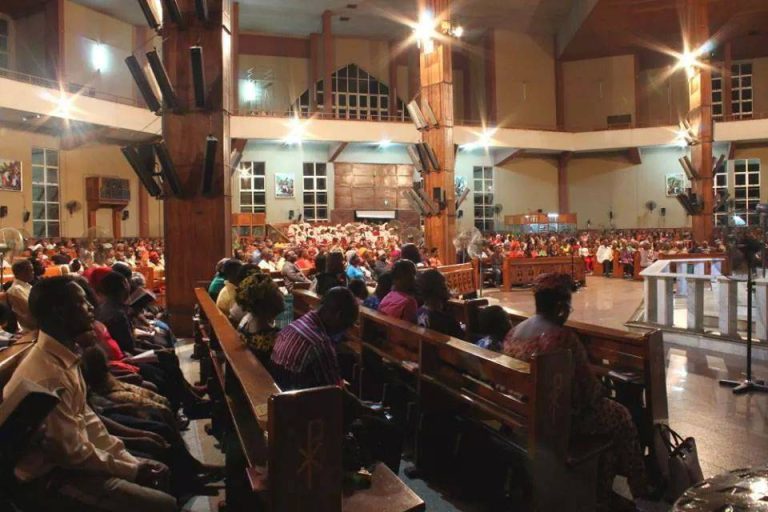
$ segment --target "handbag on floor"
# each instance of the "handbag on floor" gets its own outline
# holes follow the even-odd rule
[[[704,480],[698,456],[695,439],[691,437],[684,438],[664,423],[656,425],[654,435],[655,450],[665,487],[665,496],[668,501],[672,502],[679,498],[688,488]]]

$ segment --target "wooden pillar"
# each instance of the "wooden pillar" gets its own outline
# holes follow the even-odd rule
[[[573,156],[573,152],[562,152],[558,159],[558,213],[562,214],[569,213],[568,182],[567,170],[569,162]]]
[[[118,239],[122,237],[121,225],[122,219],[122,210],[118,208],[114,208],[111,210],[112,214],[112,232],[113,238]]]
[[[210,280],[216,261],[232,254],[231,231],[231,192],[226,165],[230,152],[230,113],[232,109],[232,59],[231,2],[227,0],[208,0],[210,21],[204,24],[196,18],[194,0],[178,0],[185,27],[178,27],[166,14],[164,24],[163,62],[178,96],[180,108],[177,113],[167,109],[163,112],[162,123],[163,136],[183,189],[182,197],[169,197],[163,202],[166,269],[166,299],[174,330],[181,335],[191,335],[192,314],[195,302],[193,290],[198,282]],[[189,52],[189,48],[195,45],[203,46],[208,109],[195,108]],[[210,134],[218,139],[214,168],[213,193],[207,197],[201,196],[201,176],[206,138]]]
[[[335,60],[334,44],[332,30],[332,15],[331,11],[327,10],[323,12],[322,19],[323,73],[324,91],[323,100],[323,111],[326,118],[333,118],[332,75],[334,70]]]
[[[239,29],[240,7],[240,1],[232,2],[231,13],[231,50],[232,72],[232,105],[233,113],[240,109],[239,96],[240,68],[239,65]]]
[[[489,125],[495,126],[498,121],[496,85],[495,36],[493,29],[489,29],[486,34],[484,42],[485,60],[485,94],[487,121]]]
[[[723,67],[721,72],[722,88],[722,105],[723,119],[727,121],[731,120],[733,114],[732,91],[732,46],[730,42],[726,42],[724,46],[724,58]]]
[[[456,257],[453,241],[456,234],[454,167],[455,158],[453,133],[454,117],[451,45],[449,40],[440,41],[436,40],[433,53],[427,54],[421,53],[420,63],[421,69],[421,102],[428,101],[438,121],[438,126],[423,132],[423,141],[429,144],[434,151],[440,164],[440,171],[425,174],[426,194],[432,198],[439,190],[446,203],[446,207],[437,215],[425,219],[425,241],[428,248],[437,248],[442,261],[448,264],[453,263]],[[450,19],[451,0],[427,0],[425,7],[442,19]]]
[[[700,178],[692,182],[693,191],[703,199],[703,210],[692,218],[692,228],[693,236],[696,241],[712,241],[714,224],[713,213],[714,194],[713,189],[713,169],[712,160],[713,130],[712,107],[711,69],[706,54],[700,57],[702,65],[688,70],[690,107],[689,121],[696,130],[700,143],[691,147],[691,160],[694,168],[698,171]],[[710,37],[709,29],[708,0],[684,0],[685,4],[684,30],[691,48],[696,49],[708,42]]]
[[[149,224],[150,226],[149,217],[149,195],[145,187],[140,184],[139,187],[138,213],[139,233],[139,238],[148,238],[150,235]]]
[[[43,34],[45,45],[45,68],[49,79],[64,81],[65,75],[64,42],[64,0],[50,0],[46,2],[44,11],[45,23],[45,34]]]
[[[319,73],[320,75],[320,34],[312,33],[310,36],[310,48],[309,71],[309,90],[310,112],[311,113],[317,112],[317,92],[316,85],[320,78]]]
[[[389,100],[388,113],[391,120],[396,115],[397,109],[397,71],[398,67],[397,60],[397,51],[398,45],[396,41],[389,41],[389,64],[388,69],[389,73]]]
[[[645,94],[640,79],[640,62],[638,54],[633,54],[634,72],[635,103],[634,115],[632,121],[632,127],[640,127],[641,100]]]
[[[563,63],[558,57],[555,61],[555,75],[556,97],[556,126],[558,130],[565,130],[565,94],[563,72]]]

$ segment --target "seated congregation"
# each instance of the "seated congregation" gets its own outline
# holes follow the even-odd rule
[[[20,259],[12,265],[14,279],[0,308],[6,330],[18,324],[12,348],[25,349],[2,392],[6,398],[29,381],[58,396],[58,402],[4,476],[3,497],[20,510],[176,510],[208,484],[226,476],[226,510],[295,510],[281,501],[284,496],[301,496],[299,477],[283,468],[296,460],[289,452],[305,441],[288,442],[280,435],[303,423],[313,409],[344,434],[329,444],[337,450],[339,495],[344,510],[371,509],[385,488],[402,498],[400,510],[421,510],[425,503],[396,477],[404,461],[408,474],[493,510],[556,510],[569,495],[575,510],[635,510],[637,500],[657,499],[662,488],[651,439],[654,422],[667,419],[660,337],[630,335],[568,324],[574,282],[567,274],[543,274],[533,284],[537,313],[528,319],[483,300],[462,300],[448,281],[450,272],[414,244],[380,248],[362,241],[335,240],[339,247],[295,240],[292,246],[257,240],[220,262],[207,289],[199,290],[195,358],[200,360],[201,384],[186,381],[174,349],[177,343],[164,312],[138,272],[114,252],[64,276],[44,277],[35,270],[40,258]],[[227,454],[226,468],[207,465],[192,456],[181,435],[191,420],[211,418],[207,428]],[[617,369],[630,351],[642,384],[617,382],[608,370]],[[615,476],[626,476],[631,496],[614,492]],[[597,354],[614,353],[613,366],[600,367]],[[490,237],[486,247],[515,245]],[[300,459],[294,469],[304,472]]]

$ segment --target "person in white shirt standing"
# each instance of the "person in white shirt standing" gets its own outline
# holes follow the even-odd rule
[[[30,313],[28,303],[30,293],[34,279],[34,268],[32,264],[29,260],[18,260],[12,266],[12,271],[14,276],[14,280],[7,293],[8,303],[16,317],[22,334],[25,334],[38,329],[37,323]]]
[[[609,278],[612,276],[613,268],[613,258],[614,256],[612,246],[607,241],[602,240],[597,250],[596,257],[597,261],[603,265],[603,276]]]
[[[29,446],[14,470],[21,494],[47,503],[41,510],[77,510],[93,508],[107,512],[131,512],[137,510],[160,512],[174,512],[179,509],[175,498],[156,489],[167,476],[167,467],[157,462],[137,459],[127,452],[122,441],[109,434],[102,422],[85,401],[87,390],[79,366],[78,346],[86,342],[81,335],[91,330],[94,320],[94,310],[81,287],[68,277],[61,276],[42,280],[33,287],[29,296],[29,309],[41,328],[38,340],[13,374],[3,391],[6,398],[26,379],[60,396],[60,401],[41,426],[41,440]]]

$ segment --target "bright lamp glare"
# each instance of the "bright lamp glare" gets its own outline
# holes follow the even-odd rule
[[[92,66],[95,71],[105,71],[108,65],[109,57],[108,51],[106,45],[99,43],[94,43],[91,49],[91,62]]]
[[[54,115],[58,116],[69,119],[72,105],[72,99],[67,97],[62,94],[58,99],[56,109]]]
[[[424,53],[428,54],[434,51],[434,38],[436,34],[435,30],[436,26],[436,22],[433,15],[430,11],[426,10],[420,14],[419,20],[414,29],[413,34],[418,44],[419,48],[423,49]]]
[[[457,26],[453,29],[453,33],[454,37],[459,38],[460,38],[463,36],[464,30],[462,26]]]
[[[283,142],[288,145],[301,145],[304,139],[306,129],[304,123],[297,117],[295,117],[290,120],[289,125],[289,132],[287,136],[283,139]]]
[[[383,139],[385,140],[381,140],[378,144],[378,147],[381,149],[385,149],[391,146],[392,145],[392,141],[387,139]]]
[[[243,85],[243,97],[245,101],[250,102],[256,102],[260,95],[260,89],[257,83],[251,80],[246,80]]]

